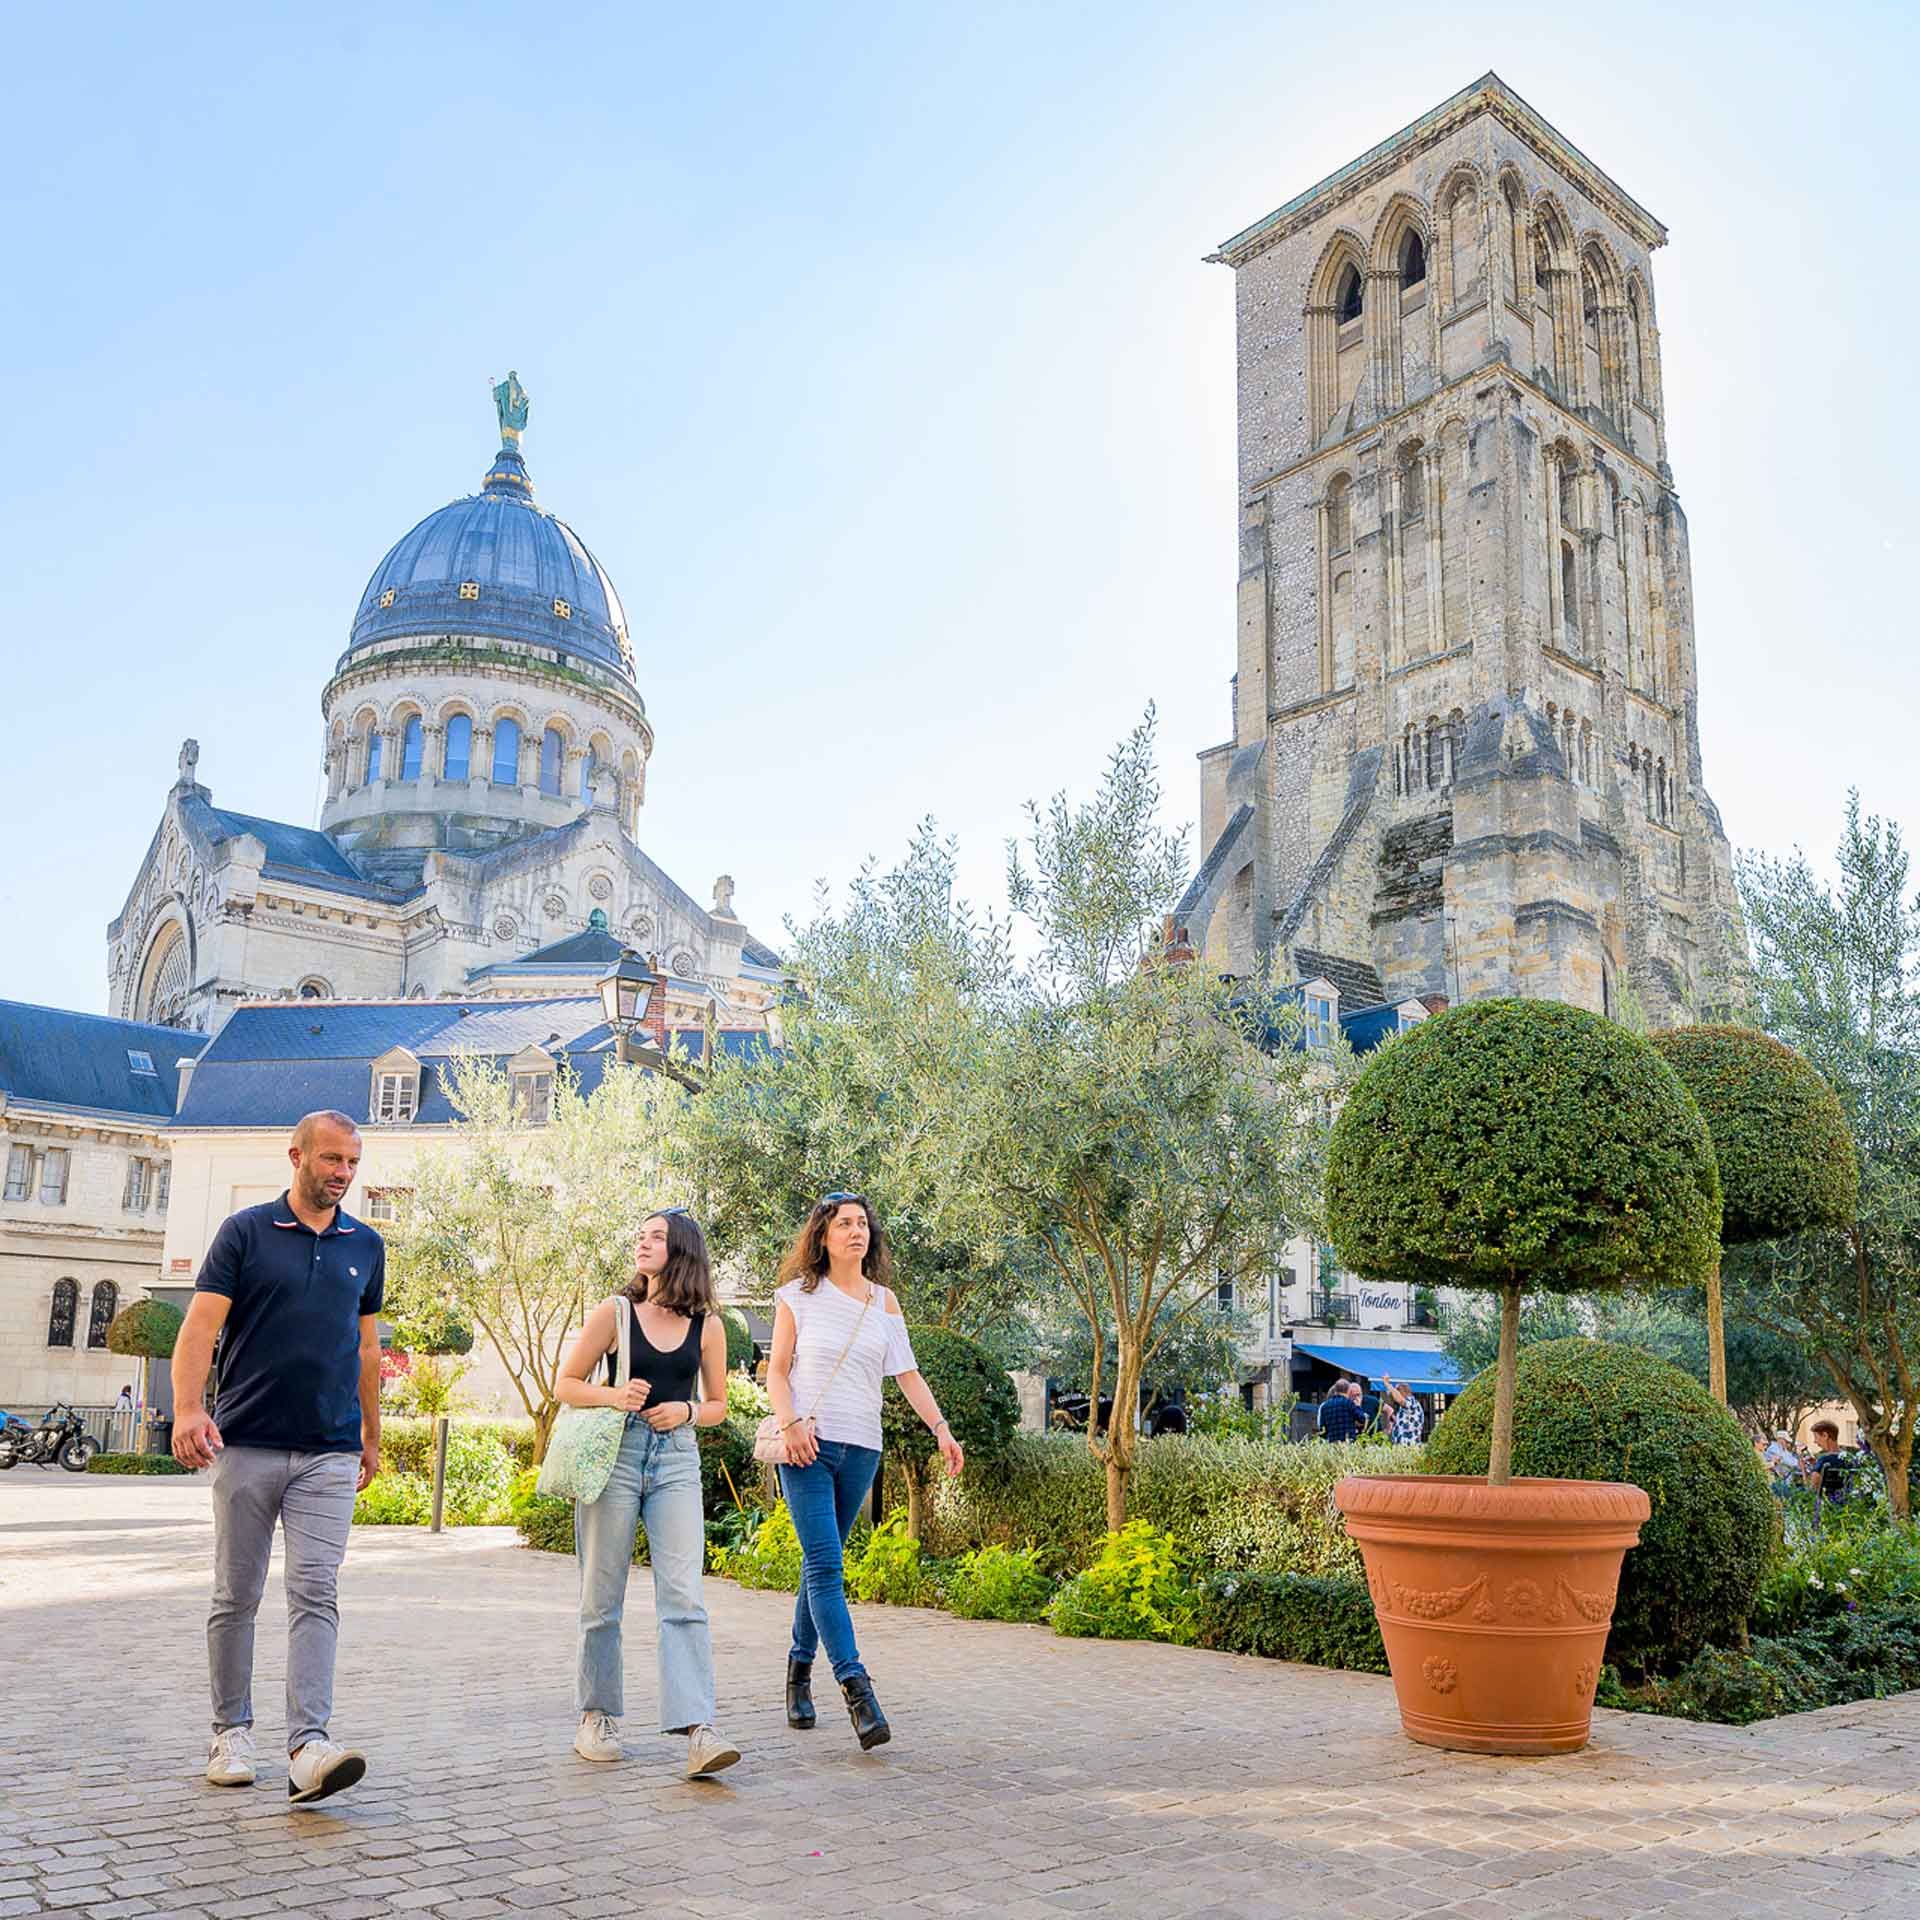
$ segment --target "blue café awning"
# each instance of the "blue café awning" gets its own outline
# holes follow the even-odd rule
[[[1315,1344],[1295,1341],[1295,1351],[1305,1353],[1355,1377],[1363,1377],[1378,1388],[1387,1375],[1417,1393],[1458,1394],[1467,1382],[1456,1363],[1443,1352],[1353,1345]]]

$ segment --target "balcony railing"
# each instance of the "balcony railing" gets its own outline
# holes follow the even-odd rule
[[[1316,1291],[1310,1295],[1308,1319],[1313,1322],[1329,1325],[1358,1325],[1357,1300],[1350,1294],[1335,1294]]]
[[[1440,1320],[1437,1308],[1431,1305],[1411,1304],[1407,1306],[1404,1324],[1407,1329],[1439,1330]]]

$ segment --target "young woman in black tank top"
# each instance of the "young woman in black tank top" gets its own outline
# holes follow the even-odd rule
[[[645,1526],[654,1581],[661,1732],[687,1734],[689,1776],[715,1773],[739,1759],[738,1750],[716,1732],[712,1651],[702,1588],[705,1547],[696,1427],[725,1419],[725,1334],[717,1313],[706,1243],[696,1220],[682,1208],[648,1216],[638,1235],[634,1277],[625,1292],[597,1305],[562,1362],[556,1395],[569,1406],[617,1408],[627,1415],[616,1464],[600,1498],[575,1506],[581,1592],[574,1749],[584,1760],[617,1761],[623,1757],[618,1723],[624,1697],[622,1614],[637,1525]],[[623,1318],[629,1362],[628,1377],[618,1377]]]

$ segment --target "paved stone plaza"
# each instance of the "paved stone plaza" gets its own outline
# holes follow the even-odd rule
[[[1920,1912],[1920,1694],[1733,1731],[1603,1713],[1591,1749],[1573,1759],[1521,1762],[1439,1755],[1403,1741],[1387,1681],[1193,1651],[1058,1641],[1045,1630],[959,1622],[930,1612],[861,1608],[861,1639],[897,1733],[892,1747],[861,1757],[834,1709],[811,1736],[789,1733],[778,1704],[789,1600],[709,1581],[724,1722],[747,1758],[714,1783],[679,1778],[680,1743],[645,1733],[653,1694],[647,1574],[635,1574],[626,1767],[589,1768],[569,1752],[573,1563],[520,1550],[505,1531],[360,1533],[342,1578],[346,1629],[334,1733],[370,1751],[364,1785],[318,1809],[289,1813],[279,1766],[283,1622],[277,1566],[262,1615],[258,1685],[263,1778],[251,1792],[213,1790],[199,1781],[206,1718],[202,1630],[211,1528],[205,1487],[17,1471],[0,1479],[0,1916],[74,1910],[96,1917],[312,1915],[341,1920],[416,1914],[475,1920],[546,1910],[560,1916],[1063,1915],[1639,1916],[1911,1916]]]

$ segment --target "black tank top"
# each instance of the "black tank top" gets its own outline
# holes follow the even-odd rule
[[[697,1401],[702,1397],[698,1386],[704,1314],[692,1314],[687,1334],[676,1348],[664,1351],[651,1344],[639,1322],[636,1303],[626,1295],[626,1304],[630,1319],[630,1357],[632,1378],[650,1382],[649,1407],[677,1401]],[[613,1384],[618,1352],[610,1352],[607,1361],[609,1384]]]

